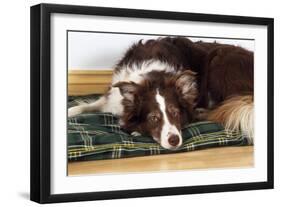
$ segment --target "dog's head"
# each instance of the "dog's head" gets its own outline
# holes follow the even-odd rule
[[[114,87],[118,87],[123,98],[124,114],[119,118],[121,119],[122,127],[130,132],[136,131],[142,134],[149,135],[163,147],[167,149],[175,149],[182,144],[182,140],[181,129],[183,125],[191,121],[196,97],[197,99],[197,87],[194,72],[188,70],[180,74],[175,75],[175,74],[159,72],[152,72],[148,73],[142,82],[138,84],[131,82],[120,82],[114,85]]]

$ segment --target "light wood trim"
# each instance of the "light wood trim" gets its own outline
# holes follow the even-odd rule
[[[111,83],[113,71],[111,70],[69,70],[68,73],[68,95],[77,95],[98,94],[104,94],[108,89]]]
[[[140,172],[165,171],[176,170],[204,169],[225,168],[246,168],[254,166],[254,150],[253,146],[245,146],[241,147],[220,147],[211,149],[199,150],[188,152],[171,154],[139,157],[132,158],[116,159],[106,160],[86,161],[74,162],[68,163],[68,175],[76,175],[106,173],[117,173]]]

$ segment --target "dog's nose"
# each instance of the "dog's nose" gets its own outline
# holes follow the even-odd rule
[[[178,145],[180,140],[178,135],[171,135],[168,139],[168,143],[172,146],[174,147]]]

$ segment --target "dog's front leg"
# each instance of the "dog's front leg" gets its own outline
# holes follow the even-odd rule
[[[68,109],[68,117],[73,117],[77,115],[81,114],[85,112],[85,107],[87,107],[86,104],[84,105],[80,105],[72,107]]]
[[[82,103],[77,106],[72,107],[68,109],[68,117],[72,117],[83,113],[96,112],[103,111],[103,106],[104,106],[106,102],[106,98],[104,95],[97,100],[91,103]]]

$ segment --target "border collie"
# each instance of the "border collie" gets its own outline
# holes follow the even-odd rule
[[[221,123],[227,128],[233,130],[242,130],[251,141],[253,137],[253,53],[240,47],[215,43],[193,42],[186,38],[180,37],[167,37],[154,40],[149,40],[144,43],[140,41],[129,48],[122,59],[115,67],[111,86],[108,92],[96,101],[88,104],[83,104],[70,108],[68,112],[69,117],[88,112],[109,112],[120,117],[120,126],[133,135],[149,135],[163,147],[167,149],[177,149],[182,143],[181,127],[185,124],[193,122],[199,117]]]

